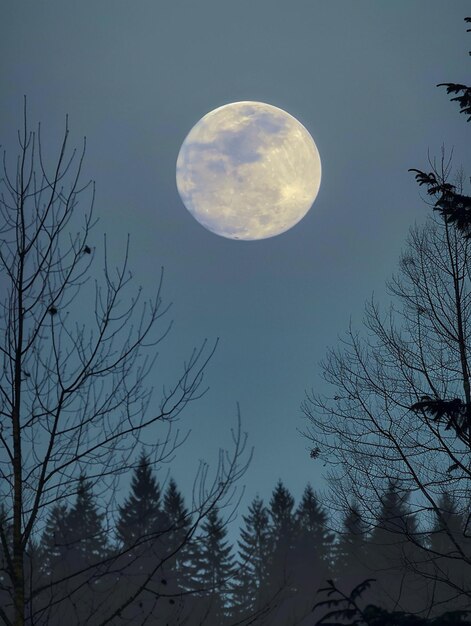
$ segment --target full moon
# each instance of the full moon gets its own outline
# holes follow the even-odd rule
[[[279,235],[297,224],[310,209],[318,193],[321,177],[321,164],[318,150],[310,134],[298,120],[280,108],[262,102],[244,101],[227,104],[208,113],[193,127],[185,139],[178,154],[176,173],[177,190],[186,208],[206,229],[226,238],[245,240],[259,240]]]

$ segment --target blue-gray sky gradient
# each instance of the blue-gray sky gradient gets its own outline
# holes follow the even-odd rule
[[[187,493],[190,477],[199,457],[213,462],[219,445],[228,445],[237,400],[256,455],[246,477],[248,497],[268,494],[280,476],[298,497],[307,480],[319,488],[322,468],[309,458],[307,441],[296,431],[304,427],[299,408],[306,387],[321,389],[318,362],[350,321],[360,319],[363,303],[374,290],[381,298],[384,282],[394,269],[409,226],[426,215],[428,208],[423,204],[409,167],[427,167],[427,151],[438,156],[442,145],[453,151],[455,167],[465,164],[469,151],[464,117],[435,84],[445,81],[467,82],[469,74],[469,40],[463,19],[469,11],[469,2],[433,0],[397,1],[243,0],[84,1],[77,3],[49,0],[45,2],[3,3],[0,30],[1,61],[0,142],[10,151],[21,123],[22,94],[28,94],[30,121],[41,120],[45,149],[56,155],[65,113],[69,114],[72,138],[77,144],[85,133],[89,141],[85,172],[97,181],[97,247],[106,230],[112,257],[118,259],[129,231],[132,239],[131,262],[136,282],[151,292],[159,265],[166,266],[165,295],[173,303],[174,327],[152,381],[157,391],[179,368],[191,347],[205,338],[221,337],[219,348],[206,374],[210,392],[182,416],[181,428],[192,427],[192,436],[171,470]],[[175,187],[175,163],[181,143],[195,122],[213,108],[238,100],[260,100],[284,109],[300,120],[317,142],[323,165],[322,185],[313,210],[293,229],[278,237],[258,242],[236,242],[216,236],[202,228],[184,209]]]

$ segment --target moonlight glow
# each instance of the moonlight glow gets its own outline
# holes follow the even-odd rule
[[[308,212],[318,193],[321,176],[321,165],[318,150],[310,134],[302,124],[283,110],[265,103],[245,101],[228,104],[209,112],[194,126],[181,146],[177,161],[177,188],[185,206],[200,223],[209,230],[226,238],[251,240],[268,238],[284,232],[300,221]]]

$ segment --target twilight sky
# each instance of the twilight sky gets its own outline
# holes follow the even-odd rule
[[[297,431],[305,426],[299,407],[306,388],[323,389],[318,363],[352,319],[360,320],[364,301],[373,293],[384,297],[384,282],[393,272],[409,226],[425,217],[429,209],[422,203],[410,167],[427,168],[427,151],[438,156],[442,145],[453,150],[456,169],[469,158],[464,117],[435,84],[446,81],[467,82],[469,74],[469,39],[463,19],[469,12],[469,2],[434,0],[328,0],[142,0],[131,2],[122,0],[29,2],[2,2],[0,26],[0,143],[13,156],[17,129],[20,124],[23,93],[28,95],[30,121],[42,123],[44,149],[54,157],[66,112],[70,115],[71,143],[78,145],[85,134],[88,142],[85,173],[97,183],[95,246],[99,247],[106,231],[112,259],[120,258],[128,232],[131,236],[131,263],[136,283],[151,293],[161,264],[165,267],[164,298],[172,304],[173,331],[163,346],[155,374],[149,381],[158,390],[176,373],[194,345],[221,338],[206,375],[209,393],[183,413],[179,427],[193,429],[189,440],[172,464],[171,471],[187,495],[199,457],[215,464],[218,447],[228,445],[238,402],[255,456],[244,481],[247,486],[243,507],[258,492],[267,498],[279,476],[298,498],[307,481],[321,488],[322,466],[309,458],[308,443]],[[182,142],[193,125],[209,111],[230,101],[259,100],[280,107],[299,119],[316,141],[322,159],[323,181],[314,207],[300,223],[283,235],[260,241],[231,241],[208,232],[189,215],[177,194],[174,165]]]

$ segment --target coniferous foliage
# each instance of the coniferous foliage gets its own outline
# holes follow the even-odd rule
[[[410,409],[416,412],[421,411],[431,417],[432,421],[438,423],[445,423],[445,430],[453,430],[459,439],[465,443],[470,443],[471,427],[471,406],[458,398],[451,400],[434,399],[428,396],[423,396],[421,400],[413,404]]]
[[[434,172],[426,173],[417,169],[412,168],[408,170],[416,173],[415,177],[420,187],[423,185],[427,186],[427,193],[431,196],[436,196],[435,204],[433,208],[440,213],[446,223],[455,226],[462,234],[467,239],[471,237],[471,197],[458,193],[455,186],[443,180],[439,180],[438,175]]]
[[[442,216],[446,223],[454,225],[462,233],[465,238],[471,237],[471,197],[458,193],[455,186],[438,177],[436,172],[432,172],[426,173],[417,169],[410,169],[409,171],[415,172],[418,185],[426,185],[428,194],[436,197],[434,209],[438,211]],[[450,100],[458,102],[461,111],[459,112],[469,116],[467,122],[471,121],[471,87],[463,84],[451,83],[441,83],[436,86],[442,87],[446,87],[447,94],[452,94],[455,96]],[[471,23],[471,18],[464,18],[467,23]],[[471,32],[470,28],[467,32]]]
[[[104,525],[104,513],[99,512],[96,503],[92,484],[83,473],[78,479],[75,500],[70,508],[62,504],[53,505],[47,519],[40,546],[32,551],[38,554],[42,577],[37,583],[42,588],[36,608],[37,614],[36,620],[40,624],[60,625],[66,619],[80,623],[86,621],[89,615],[96,613],[99,605],[103,602],[103,595],[107,594],[111,580],[106,580],[107,571],[103,566],[103,561],[111,552]]]
[[[375,579],[366,579],[357,585],[348,593],[341,591],[332,579],[327,579],[327,586],[318,589],[320,594],[325,594],[328,598],[317,601],[312,610],[314,613],[320,609],[323,614],[321,618],[316,621],[316,626],[344,626],[347,619],[352,626],[361,626],[365,623],[364,614],[358,603],[359,598],[375,581]]]
[[[257,496],[250,505],[247,515],[243,516],[244,525],[241,530],[238,545],[239,549],[238,568],[236,573],[232,595],[232,614],[239,619],[262,610],[268,601],[267,590],[267,584],[269,569],[269,562],[272,545],[271,530],[269,524],[269,514],[261,498]]]
[[[320,593],[325,594],[326,598],[319,601],[313,606],[313,612],[322,613],[321,617],[315,622],[315,626],[461,626],[470,626],[469,618],[471,612],[458,610],[447,612],[435,618],[428,618],[398,610],[389,611],[373,604],[366,605],[362,600],[363,595],[375,586],[375,579],[366,579],[349,591],[345,592],[337,586],[333,580],[328,580],[326,587],[320,589]]]
[[[463,597],[460,591],[466,586],[469,573],[468,569],[463,562],[463,557],[470,553],[471,545],[471,539],[466,532],[467,515],[465,511],[458,510],[457,502],[449,492],[445,491],[439,499],[437,509],[434,513],[434,522],[429,537],[429,546],[431,554],[429,565],[431,578],[434,582],[433,593],[433,601],[436,606],[453,606],[457,608],[465,608],[469,606],[469,600]]]
[[[368,529],[362,518],[358,504],[352,503],[345,514],[342,523],[342,528],[339,534],[339,538],[335,548],[335,552],[336,556],[335,560],[336,568],[340,571],[350,570],[362,556],[364,551],[367,538]]]
[[[109,548],[105,529],[103,524],[104,514],[99,512],[96,505],[91,483],[83,473],[79,478],[78,483],[76,500],[67,516],[67,527],[69,546],[72,553],[72,558],[76,563],[77,568],[83,568],[99,561],[105,556]]]
[[[271,538],[271,549],[268,561],[267,596],[271,598],[278,597],[278,607],[275,613],[270,616],[271,623],[277,626],[294,621],[298,618],[298,607],[295,599],[297,594],[296,559],[297,555],[296,546],[297,533],[298,527],[294,508],[295,502],[294,498],[282,481],[278,480],[271,497],[269,504],[269,511]]]
[[[170,479],[168,486],[164,495],[163,504],[163,512],[167,526],[167,530],[164,535],[164,539],[169,557],[167,567],[167,571],[171,572],[173,588],[180,590],[190,590],[192,587],[190,572],[191,546],[193,534],[192,521],[191,516],[185,505],[184,499],[176,484],[175,480]]]
[[[60,568],[66,568],[68,554],[70,547],[69,517],[68,507],[63,504],[56,504],[52,508],[47,519],[46,524],[41,543],[42,551],[42,571],[49,577],[53,572],[58,573]]]
[[[325,510],[321,505],[318,498],[310,484],[308,484],[305,489],[300,503],[296,513],[296,521],[298,526],[296,543],[299,545],[300,552],[304,554],[306,558],[314,564],[316,561],[328,564],[330,560],[334,535],[328,528],[328,516]],[[309,547],[315,546],[316,554],[309,554]]]
[[[145,454],[141,454],[131,482],[131,493],[119,509],[119,516],[116,526],[117,537],[120,542],[127,547],[132,547],[145,542],[155,540],[155,536],[162,524],[162,515],[160,507],[161,491],[156,479],[153,475],[149,459]]]
[[[409,492],[402,489],[398,480],[390,479],[388,483],[387,487],[384,493],[380,498],[381,505],[377,517],[377,524],[372,536],[372,542],[387,534],[391,536],[392,541],[395,534],[402,539],[408,536],[413,536],[416,530],[417,523],[416,516],[412,514],[408,506]]]
[[[460,109],[460,113],[463,113],[469,115],[467,122],[471,121],[471,88],[463,84],[449,83],[441,83],[436,86],[442,86],[446,87],[447,94],[458,94],[450,100],[455,101],[459,103]],[[470,17],[466,19],[470,22]]]
[[[450,100],[457,102],[460,107],[460,112],[470,116],[466,120],[471,122],[471,87],[463,84],[453,83],[439,83],[437,87],[446,87],[447,94],[452,94],[455,96]],[[471,17],[467,17],[463,19],[467,24],[471,23]],[[471,29],[467,29],[467,32],[471,32]]]
[[[208,514],[202,526],[202,530],[198,545],[199,550],[197,566],[198,571],[196,583],[201,590],[208,606],[208,623],[213,622],[217,624],[223,621],[229,610],[231,586],[235,572],[235,564],[231,545],[227,539],[227,527],[217,508],[213,508]]]
[[[424,611],[426,604],[425,583],[413,573],[421,557],[417,544],[418,524],[416,515],[412,513],[408,502],[410,493],[403,489],[398,480],[390,480],[384,492],[380,497],[380,505],[377,515],[375,526],[368,541],[367,550],[368,563],[374,575],[378,580],[378,592],[381,588],[381,604],[388,608],[393,608],[398,605],[411,611],[417,608]]]
[[[118,541],[118,552],[122,553],[114,567],[117,578],[115,596],[118,590],[127,590],[139,595],[139,602],[132,603],[121,612],[121,619],[134,621],[143,620],[153,614],[165,616],[172,612],[167,602],[163,602],[163,596],[178,594],[178,588],[172,568],[175,560],[172,555],[173,547],[170,543],[170,534],[171,526],[163,507],[160,487],[152,469],[150,459],[145,453],[141,452],[131,480],[130,493],[119,509],[119,514],[116,523],[116,534]]]
[[[466,568],[461,568],[459,549],[469,553],[470,543],[464,534],[465,516],[448,492],[441,493],[439,510],[431,520],[424,515],[422,521],[410,511],[408,491],[402,489],[399,481],[390,481],[378,496],[375,527],[370,532],[357,504],[353,503],[343,519],[342,530],[334,540],[329,516],[311,486],[307,485],[296,509],[293,496],[280,480],[276,485],[268,509],[259,496],[254,499],[242,519],[237,563],[234,558],[225,523],[219,512],[212,508],[201,528],[195,533],[182,495],[174,480],[170,480],[163,498],[158,500],[168,526],[160,535],[167,551],[135,550],[132,564],[120,569],[121,557],[115,558],[103,535],[102,516],[96,509],[91,483],[82,477],[72,507],[52,506],[42,538],[40,552],[43,591],[40,597],[43,608],[36,623],[58,626],[66,619],[74,623],[89,620],[86,615],[94,615],[96,622],[119,606],[123,591],[143,589],[134,602],[118,611],[113,622],[119,626],[129,623],[179,624],[217,626],[237,624],[258,624],[262,626],[311,625],[312,607],[316,604],[315,617],[321,609],[330,615],[328,622],[325,614],[319,624],[352,623],[360,607],[366,624],[396,624],[412,624],[409,613],[416,613],[417,624],[442,624],[424,619],[431,601],[435,604],[434,616],[441,616],[452,609],[465,610],[468,606],[459,593],[450,592],[449,582],[454,580],[457,589],[466,584]],[[423,533],[434,559],[421,564],[415,541],[419,523],[429,531]],[[160,493],[152,471],[144,470],[146,463],[140,463],[133,476],[146,476],[146,483]],[[93,565],[102,550],[109,551],[114,566],[109,571]],[[69,572],[77,570],[77,559],[87,564],[83,577],[68,578]],[[75,523],[81,511],[84,521],[83,534]],[[132,481],[127,503],[131,501],[137,481]],[[50,581],[58,579],[64,582],[49,588]],[[375,578],[371,585],[362,586],[363,581]],[[328,604],[323,604],[323,594],[328,592]],[[147,535],[142,545],[152,545]],[[113,551],[119,555],[121,547],[118,543]],[[422,576],[414,576],[415,565]]]
[[[333,547],[334,535],[329,528],[330,522],[326,513],[312,487],[309,483],[303,492],[301,500],[295,513],[295,531],[293,557],[293,571],[291,576],[293,595],[292,602],[293,606],[292,615],[299,620],[308,613],[318,589],[333,573]]]
[[[279,480],[273,491],[269,506],[270,523],[271,529],[272,551],[269,563],[269,570],[270,572],[269,583],[272,592],[292,583],[294,566],[294,556],[296,529],[296,521],[294,513],[294,506],[295,502],[293,496],[283,484],[281,480]]]
[[[337,542],[334,547],[334,571],[344,587],[351,588],[359,584],[368,577],[371,571],[368,572],[367,557],[366,548],[367,550],[368,528],[363,519],[359,508],[356,503],[352,503],[345,514],[342,523],[342,527],[339,534]]]

